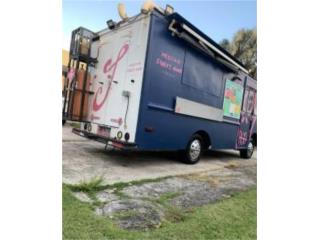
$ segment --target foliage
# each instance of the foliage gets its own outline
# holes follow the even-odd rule
[[[256,79],[257,77],[257,33],[256,28],[252,29],[241,29],[235,33],[231,41],[227,39],[223,39],[220,43],[220,45],[237,59],[248,69],[251,76]]]
[[[98,177],[94,177],[88,181],[82,181],[78,184],[74,185],[69,185],[69,188],[75,191],[92,192],[100,190],[102,187],[103,178],[100,176]]]

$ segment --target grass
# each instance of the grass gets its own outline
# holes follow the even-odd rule
[[[101,190],[102,186],[103,178],[101,177],[95,177],[87,181],[82,181],[78,184],[74,185],[68,185],[69,188],[74,191],[92,192],[95,192]]]
[[[182,194],[178,192],[168,192],[163,194],[158,198],[160,199],[156,199],[156,202],[160,204],[165,204],[167,201],[179,196],[180,195]]]
[[[70,122],[70,126],[72,126],[74,128],[80,128],[81,126],[82,125],[78,122]]]
[[[87,181],[83,181],[78,184],[73,185],[69,184],[65,184],[70,190],[75,191],[80,191],[85,192],[91,194],[93,194],[106,189],[113,189],[115,194],[122,195],[121,190],[122,190],[127,187],[134,185],[138,186],[147,183],[158,182],[165,179],[170,178],[170,176],[156,178],[154,179],[145,179],[128,182],[118,182],[113,184],[107,185],[102,185],[103,181],[103,177],[99,176],[98,177],[94,177],[91,179]]]
[[[146,231],[130,231],[122,230],[115,226],[110,219],[94,215],[91,204],[83,203],[76,199],[71,193],[70,186],[63,185],[63,239],[147,239],[231,239],[246,239],[244,240],[256,239],[256,189],[252,189],[248,191],[236,194],[230,198],[222,200],[216,203],[194,208],[190,211],[184,214],[184,217],[175,221],[166,221],[157,229]],[[171,198],[171,194],[164,196],[162,200]],[[178,217],[180,213],[172,213]]]
[[[213,177],[208,175],[202,175],[202,173],[193,173],[195,174],[191,174],[183,176],[186,179],[194,181],[199,181],[207,183],[212,186],[215,187],[218,185],[221,180],[217,177]]]
[[[165,207],[165,212],[164,210],[165,216],[165,220],[173,223],[174,222],[178,222],[183,220],[185,216],[185,211],[183,211],[183,210],[173,206],[168,203],[170,200],[181,195],[181,193],[177,192],[168,192],[164,194],[163,194],[157,199],[150,199],[148,200],[153,201]]]
[[[224,166],[226,168],[233,169],[239,167],[239,163],[234,161],[231,161]]]

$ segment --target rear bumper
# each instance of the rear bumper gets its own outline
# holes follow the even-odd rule
[[[131,143],[107,137],[91,133],[87,131],[82,130],[78,128],[74,128],[73,127],[72,132],[80,136],[93,140],[118,148],[123,149],[133,149],[137,148],[137,145],[135,143]]]

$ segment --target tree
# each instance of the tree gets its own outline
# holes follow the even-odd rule
[[[229,52],[230,52],[230,43],[228,39],[224,39],[220,42],[220,46],[222,47]]]
[[[249,71],[250,76],[256,79],[257,77],[257,33],[255,28],[253,29],[241,29],[235,33],[233,37],[231,42],[227,39],[223,39],[220,43],[220,45],[242,63]]]

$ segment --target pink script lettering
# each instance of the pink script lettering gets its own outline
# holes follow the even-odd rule
[[[129,44],[125,43],[121,48],[115,61],[113,62],[112,58],[109,58],[106,62],[104,66],[103,71],[108,77],[109,78],[108,85],[103,97],[102,101],[100,102],[97,101],[98,96],[104,94],[102,93],[103,89],[102,86],[99,87],[95,94],[93,102],[93,111],[98,111],[104,104],[109,94],[111,87],[115,74],[118,64],[127,52],[129,48]]]

